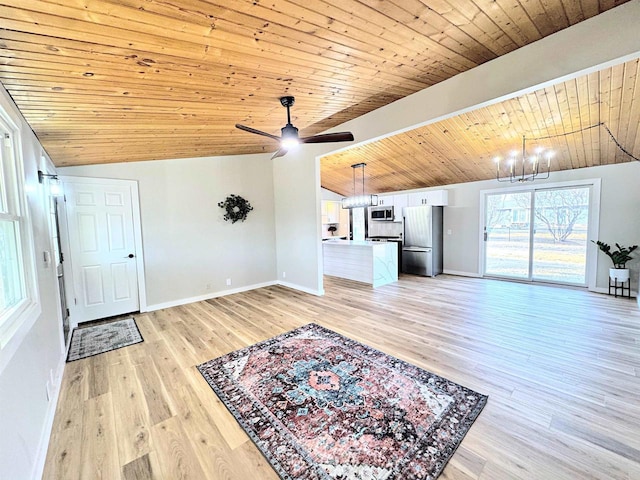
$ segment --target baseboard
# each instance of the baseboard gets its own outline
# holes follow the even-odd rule
[[[467,277],[481,278],[482,277],[479,273],[473,272],[467,272],[452,270],[444,269],[443,272],[445,274],[460,276]]]
[[[270,281],[257,284],[254,284],[233,289],[231,289],[215,292],[199,296],[185,298],[181,299],[147,306],[144,312],[149,312],[162,309],[203,301],[210,299],[233,294],[270,286],[277,285],[278,281]]]
[[[146,309],[142,312],[148,312],[193,303],[210,299],[243,292],[274,285],[279,285],[296,290],[297,290],[317,296],[324,296],[324,290],[314,290],[293,283],[278,281],[270,281],[237,288],[225,290],[199,296],[192,297],[161,303],[151,305],[147,305]]]
[[[31,477],[34,480],[38,480],[42,478],[51,436],[54,419],[60,392],[66,359],[66,351],[65,354],[62,356],[56,369],[54,390],[50,400],[45,419],[44,426],[41,436],[36,454],[35,460]]]
[[[302,291],[302,292],[317,296],[323,296],[324,294],[324,289],[316,290],[311,289],[295,284],[287,282],[279,281],[276,283],[281,286],[282,286],[296,290]]]

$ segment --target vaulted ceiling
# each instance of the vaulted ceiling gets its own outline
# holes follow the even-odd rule
[[[304,135],[314,134],[359,116],[626,2],[609,0],[270,0],[218,0],[7,0],[0,7],[0,78],[57,166],[269,152],[277,149],[268,139],[235,129],[236,122],[278,135],[286,116],[277,98],[284,95],[296,96],[292,121]],[[351,164],[366,159],[372,183],[379,192],[479,179],[494,175],[489,160],[497,151],[512,146],[522,133],[543,136],[602,120],[637,151],[638,108],[624,114],[623,103],[633,104],[626,89],[637,77],[637,61],[623,66],[397,136],[328,157],[322,161],[322,185],[345,195],[351,191]],[[606,161],[619,161],[602,131],[592,131],[553,142],[557,148],[585,155],[562,160],[562,169],[602,163],[604,156],[593,153],[606,145]],[[603,98],[608,95],[608,111],[603,116]]]
[[[491,179],[496,177],[495,157],[502,158],[502,175],[506,175],[505,165],[515,150],[521,159],[522,135],[526,136],[526,156],[533,156],[538,148],[553,152],[549,171],[556,171],[634,161],[620,147],[640,159],[640,59],[631,61],[464,114],[374,142],[323,157],[321,161],[322,186],[342,195],[354,194],[352,164],[366,163],[366,192],[379,193]],[[362,191],[358,176],[357,193]]]

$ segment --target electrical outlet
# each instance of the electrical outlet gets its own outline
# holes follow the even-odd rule
[[[282,278],[286,278],[286,272],[283,271],[282,274]]]
[[[226,280],[226,284],[227,286],[231,286],[232,284],[232,280],[231,278],[227,278]]]
[[[448,229],[447,232],[448,235],[451,235],[452,234],[452,230],[450,229]]]

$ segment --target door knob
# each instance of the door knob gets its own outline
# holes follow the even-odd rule
[[[131,253],[126,257],[124,258],[134,258],[135,256],[135,255]]]

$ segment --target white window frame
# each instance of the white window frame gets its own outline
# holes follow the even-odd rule
[[[485,205],[486,195],[494,193],[512,193],[520,191],[532,191],[571,187],[591,187],[589,214],[588,239],[597,239],[600,221],[601,178],[592,178],[590,179],[574,180],[555,182],[543,182],[525,185],[516,185],[508,187],[480,190],[479,235],[479,271],[481,276],[485,276],[485,244],[484,239]],[[597,262],[598,248],[591,242],[587,242],[586,286],[589,291],[596,291]],[[549,281],[539,283],[555,283]],[[561,285],[572,285],[561,283]]]
[[[10,148],[12,153],[9,168],[3,168],[4,177],[0,186],[6,199],[9,216],[15,219],[19,228],[21,265],[24,278],[24,299],[3,315],[0,321],[0,374],[14,355],[22,341],[41,313],[41,307],[37,282],[34,242],[32,224],[29,212],[26,193],[26,181],[20,129],[17,122],[11,117],[10,112],[14,109],[4,97],[0,97],[0,126],[9,133]],[[11,176],[16,178],[7,178]]]

